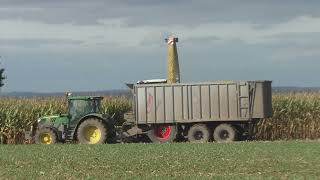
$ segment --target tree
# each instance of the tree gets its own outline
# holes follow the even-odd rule
[[[6,78],[4,74],[5,69],[3,68],[1,68],[0,71],[0,87],[4,86],[4,81]]]
[[[4,74],[5,69],[4,68],[0,68],[0,88],[4,86],[4,81],[6,78]],[[0,55],[0,60],[2,58]]]

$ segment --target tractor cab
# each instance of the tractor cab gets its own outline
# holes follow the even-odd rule
[[[68,96],[68,114],[70,119],[70,123],[72,124],[80,118],[86,115],[91,114],[101,114],[101,101],[103,98],[104,97],[94,96]]]

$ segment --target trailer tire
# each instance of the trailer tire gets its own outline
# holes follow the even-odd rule
[[[56,132],[50,128],[46,127],[47,128],[42,128],[36,131],[35,138],[35,143],[38,144],[56,144],[58,139]]]
[[[236,137],[236,131],[235,129],[232,125],[224,123],[219,125],[215,128],[213,135],[215,141],[221,143],[226,143],[235,141]]]
[[[103,144],[106,142],[107,138],[107,129],[105,124],[102,120],[94,118],[90,118],[83,121],[79,126],[77,130],[77,138],[79,143],[82,144]]]
[[[209,141],[210,139],[210,135],[209,130],[205,124],[194,124],[188,131],[188,135],[187,135],[189,142],[198,143],[204,143]]]
[[[176,138],[176,131],[177,131],[175,126],[173,125],[156,125],[152,127],[152,129],[147,132],[147,135],[152,142],[157,143],[168,143],[173,142]]]

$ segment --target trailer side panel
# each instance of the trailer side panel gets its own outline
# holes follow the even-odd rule
[[[271,95],[271,81],[229,81],[227,82],[190,83],[186,84],[153,84],[135,85],[136,98],[135,98],[137,106],[136,107],[135,112],[137,112],[136,119],[137,124],[150,124],[173,123],[189,123],[196,122],[219,121],[247,121],[253,118],[263,118],[272,116]]]

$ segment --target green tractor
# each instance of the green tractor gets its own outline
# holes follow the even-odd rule
[[[35,142],[39,144],[53,144],[61,142],[72,141],[77,141],[82,144],[102,144],[111,140],[115,135],[114,121],[113,118],[106,114],[101,114],[101,101],[104,97],[92,96],[72,96],[69,93],[67,97],[68,101],[68,114],[62,114],[55,116],[50,116],[42,117],[38,119],[37,127],[34,138]]]

